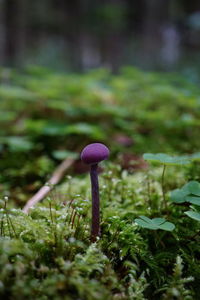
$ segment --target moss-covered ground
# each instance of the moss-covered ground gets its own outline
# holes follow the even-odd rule
[[[56,74],[49,70],[33,67],[19,72],[12,70],[1,70],[0,104],[0,292],[0,299],[64,299],[69,300],[150,299],[176,299],[180,300],[199,299],[200,277],[200,228],[198,202],[200,195],[197,182],[194,191],[188,194],[188,198],[172,198],[171,191],[182,187],[190,181],[200,182],[199,154],[187,164],[166,165],[164,177],[162,162],[154,165],[151,161],[143,162],[142,155],[146,152],[157,153],[161,152],[173,155],[190,155],[200,151],[199,131],[200,127],[200,91],[198,86],[190,82],[189,78],[181,78],[176,74],[147,73],[131,68],[126,68],[117,75],[113,75],[104,70],[93,71],[86,74]],[[36,192],[38,188],[48,181],[49,175],[60,162],[67,157],[77,158],[81,149],[87,144],[96,141],[103,142],[111,149],[110,161],[103,162],[100,172],[101,220],[101,237],[93,244],[90,240],[91,203],[89,175],[84,170],[78,159],[60,185],[54,188],[45,200],[31,209],[28,215],[24,214],[21,209],[29,197]],[[151,224],[145,228],[136,222],[142,216],[151,218],[162,218],[176,226],[173,230],[158,228]],[[196,219],[189,217],[186,211],[192,211]]]
[[[118,166],[107,164],[103,172],[100,176],[101,194],[101,238],[95,243],[90,243],[90,185],[88,177],[76,178],[68,178],[62,187],[51,192],[50,196],[43,203],[32,209],[28,215],[23,214],[20,209],[5,208],[6,199],[2,202],[1,215],[0,264],[1,268],[0,279],[0,293],[3,299],[150,299],[198,299],[200,279],[199,256],[200,251],[199,240],[199,222],[188,217],[183,213],[189,209],[185,204],[179,205],[171,201],[169,191],[181,186],[190,178],[191,173],[195,172],[195,166],[191,165],[186,167],[167,167],[165,184],[167,203],[167,210],[163,206],[161,186],[161,178],[162,168],[156,167],[134,174],[129,174]],[[139,227],[134,220],[141,215],[149,217],[163,217],[174,224],[175,228],[172,232],[161,230],[151,230]]]

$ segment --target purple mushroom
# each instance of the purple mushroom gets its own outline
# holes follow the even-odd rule
[[[91,237],[91,241],[95,243],[97,236],[100,236],[100,222],[99,201],[99,194],[98,173],[97,171],[98,167],[98,163],[108,158],[109,156],[109,150],[104,144],[98,143],[88,144],[82,151],[81,154],[81,159],[84,163],[89,164],[91,169],[90,170],[91,185],[92,191],[92,216]]]

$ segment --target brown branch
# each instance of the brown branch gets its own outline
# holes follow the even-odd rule
[[[52,176],[48,182],[49,185],[45,185],[42,187],[40,189],[32,198],[28,200],[22,211],[25,213],[28,213],[29,209],[39,202],[40,201],[51,191],[52,187],[53,186],[55,185],[61,180],[65,173],[68,168],[73,164],[75,160],[70,158],[67,158],[57,167],[52,175]]]

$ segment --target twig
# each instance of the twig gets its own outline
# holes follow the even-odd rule
[[[48,182],[49,185],[47,185],[43,186],[31,199],[30,198],[24,207],[23,210],[23,212],[28,213],[29,209],[39,202],[40,201],[51,191],[52,187],[53,186],[57,184],[62,178],[68,168],[73,164],[75,160],[70,158],[67,158],[57,167],[52,175],[52,176]]]

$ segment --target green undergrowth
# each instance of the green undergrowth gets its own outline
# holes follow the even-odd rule
[[[107,164],[100,176],[101,210],[101,238],[95,243],[90,243],[90,211],[91,205],[89,176],[77,177],[68,177],[62,187],[53,190],[47,199],[42,203],[31,209],[29,215],[25,215],[21,210],[10,207],[8,198],[1,200],[0,221],[0,294],[2,299],[101,299],[193,299],[198,299],[199,295],[200,275],[199,261],[200,249],[199,237],[200,223],[184,214],[188,209],[188,203],[174,203],[171,198],[171,191],[182,188],[191,178],[198,180],[198,163],[180,166],[171,166],[166,170],[165,179],[166,207],[163,203],[162,183],[161,179],[162,167],[152,167],[147,170],[133,174],[121,170],[120,166]],[[135,221],[142,216],[151,219],[159,218],[160,225],[162,218],[174,225],[170,232],[164,227],[151,226],[144,228]]]
[[[112,151],[112,159],[123,165],[120,153],[131,155],[147,152],[160,152],[179,154],[191,153],[199,151],[200,147],[199,131],[200,125],[200,91],[197,85],[190,83],[190,78],[183,78],[179,74],[167,73],[145,72],[131,67],[127,67],[120,70],[119,74],[112,74],[107,70],[103,69],[95,70],[81,74],[61,73],[35,66],[31,66],[22,70],[6,69],[0,68],[0,192],[7,193],[20,208],[31,195],[35,193],[60,162],[67,157],[77,158],[77,154],[86,144],[96,141],[105,143]]]

